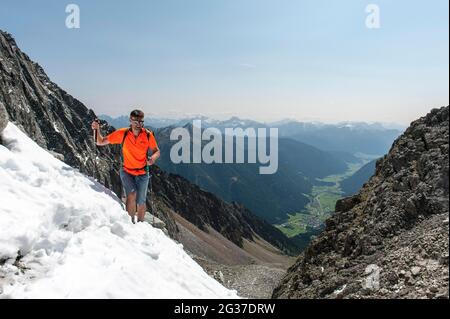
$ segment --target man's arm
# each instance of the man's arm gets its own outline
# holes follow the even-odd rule
[[[96,121],[95,120],[92,124],[92,129],[97,131],[96,137],[97,135],[96,145],[101,146],[107,145],[110,144],[110,143],[107,137],[103,137],[101,134],[100,130],[100,126],[98,122]]]
[[[160,156],[160,151],[158,147],[156,147],[153,151],[153,153],[151,157],[150,157],[148,161],[148,165],[152,165],[157,161]]]
[[[153,153],[151,157],[148,159],[147,164],[149,165],[153,165],[157,160],[160,156],[160,151],[154,135],[152,131],[151,134],[149,138],[149,146]]]

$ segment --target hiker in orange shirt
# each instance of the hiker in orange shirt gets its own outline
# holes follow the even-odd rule
[[[143,222],[146,210],[146,200],[149,180],[150,180],[149,168],[160,156],[160,152],[155,138],[153,132],[144,128],[144,113],[139,110],[135,110],[130,113],[130,127],[118,129],[104,138],[100,133],[98,120],[92,123],[92,129],[96,131],[96,144],[100,146],[111,144],[121,144],[122,162],[122,167],[120,171],[120,176],[126,195],[126,209],[131,218],[132,222],[135,223],[135,216],[137,211],[138,222]],[[152,155],[148,158],[148,150],[152,150]]]

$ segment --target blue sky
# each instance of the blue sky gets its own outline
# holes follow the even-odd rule
[[[449,68],[448,0],[419,1],[393,0],[371,1],[353,0],[342,1],[324,0],[169,0],[110,1],[102,0],[64,1],[58,0],[24,1],[0,0],[0,29],[12,33],[22,50],[44,67],[51,79],[95,111],[115,116],[128,113],[133,106],[140,106],[146,113],[162,116],[179,116],[187,114],[202,114],[219,118],[233,115],[265,121],[291,118],[332,122],[347,121],[380,121],[406,124],[433,108],[448,104]],[[68,29],[65,25],[66,15],[65,8],[70,2],[79,5],[81,12],[81,29]],[[375,3],[380,7],[381,29],[368,29],[365,24],[367,4]]]

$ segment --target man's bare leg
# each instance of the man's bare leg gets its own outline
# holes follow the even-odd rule
[[[146,205],[145,203],[143,204],[138,204],[137,206],[138,218],[138,222],[143,222],[145,217],[146,209]]]
[[[136,205],[136,192],[134,192],[127,195],[126,204],[126,208],[128,213],[131,218],[132,222],[135,223],[135,217],[137,208]]]

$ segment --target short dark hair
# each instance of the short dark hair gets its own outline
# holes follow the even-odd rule
[[[140,111],[142,110],[135,109],[137,110],[133,110],[130,114],[130,117],[140,118],[144,118],[144,112]]]

